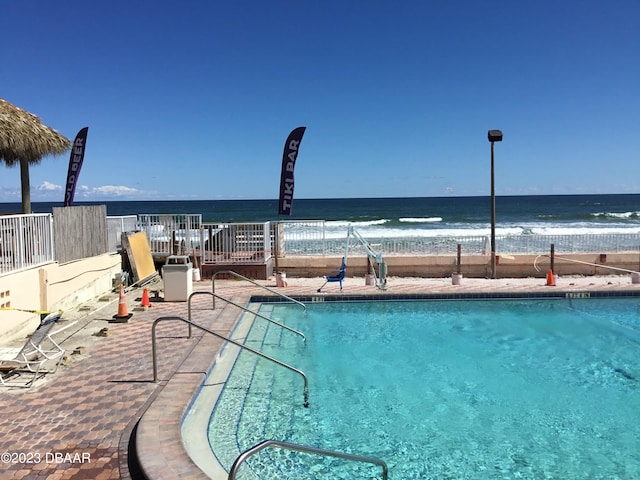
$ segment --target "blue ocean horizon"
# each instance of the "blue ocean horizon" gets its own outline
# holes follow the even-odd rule
[[[339,199],[294,199],[292,216],[278,216],[278,199],[230,200],[178,200],[75,202],[75,205],[106,205],[108,216],[117,216],[143,214],[201,214],[203,222],[228,223],[304,220],[325,220],[328,231],[340,236],[351,224],[364,235],[379,237],[440,236],[486,235],[490,228],[490,197],[448,197],[345,198]],[[594,195],[537,195],[496,197],[496,234],[501,235],[524,235],[531,234],[554,235],[591,234],[640,234],[640,194],[598,194]],[[51,213],[53,208],[62,206],[62,202],[32,202],[33,213]],[[15,213],[21,211],[20,203],[1,203],[0,208],[1,213]]]

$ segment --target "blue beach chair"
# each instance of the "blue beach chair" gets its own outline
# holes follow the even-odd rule
[[[344,256],[342,259],[341,269],[332,271],[332,275],[326,276],[326,282],[317,290],[318,294],[326,284],[330,282],[339,282],[340,287],[340,291],[342,291],[342,283],[345,276],[347,266],[346,265],[346,260]]]

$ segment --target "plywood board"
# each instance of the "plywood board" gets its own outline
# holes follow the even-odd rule
[[[147,279],[153,276],[157,273],[155,267],[148,240],[145,232],[138,232],[131,234],[125,234],[123,240],[123,246],[127,254],[133,273],[133,279],[134,283],[138,283]]]

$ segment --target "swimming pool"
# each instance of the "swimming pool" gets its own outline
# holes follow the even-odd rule
[[[637,297],[616,299],[335,302],[311,303],[306,317],[298,308],[285,304],[262,304],[259,311],[307,334],[307,345],[291,333],[257,318],[250,330],[246,344],[304,371],[309,378],[310,408],[302,407],[302,378],[244,351],[239,355],[210,417],[209,442],[219,462],[227,471],[240,452],[268,438],[380,458],[389,465],[389,479],[496,478],[640,478],[640,301]],[[274,449],[261,452],[248,461],[239,478],[271,479],[340,478],[379,478],[379,470],[334,459]]]

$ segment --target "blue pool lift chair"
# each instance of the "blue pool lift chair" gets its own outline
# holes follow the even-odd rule
[[[326,276],[326,280],[324,284],[316,292],[320,293],[322,289],[327,283],[332,282],[339,282],[340,287],[340,291],[342,291],[342,283],[345,276],[347,266],[346,265],[346,260],[343,256],[341,266],[339,270],[335,270],[331,272],[331,275]]]

